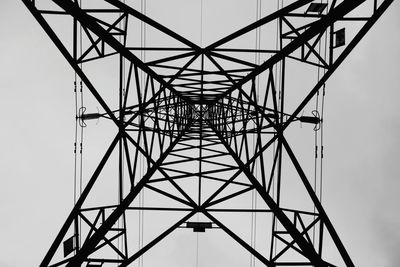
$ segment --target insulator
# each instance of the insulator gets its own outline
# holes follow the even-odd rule
[[[98,113],[86,113],[88,114],[83,114],[81,115],[81,119],[84,120],[99,119],[102,115]]]
[[[313,116],[302,116],[300,117],[299,118],[300,122],[305,123],[315,124],[319,124],[320,122],[320,118]]]

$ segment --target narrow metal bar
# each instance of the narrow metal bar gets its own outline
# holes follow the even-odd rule
[[[52,29],[47,22],[34,6],[31,1],[27,0],[22,0],[23,2],[30,11],[35,18],[45,31],[56,46],[71,66],[79,76],[84,83],[95,98],[110,117],[115,123],[117,126],[119,122],[114,115],[111,110],[100,95],[87,77],[78,65],[77,63],[63,44]]]
[[[240,195],[244,194],[254,189],[252,186],[249,186],[249,187],[236,192],[226,196],[213,201],[208,204],[207,207],[209,207],[217,204],[228,200]]]
[[[127,257],[111,242],[125,233],[122,230],[121,232],[110,238],[105,237],[105,236],[103,237],[104,243],[103,243],[99,246],[96,247],[96,251],[107,245],[111,247],[120,257],[125,258]],[[89,219],[88,219],[82,214],[81,213],[81,217],[86,223],[90,228],[91,231],[96,230],[95,223],[93,224],[91,223]],[[89,238],[89,235],[88,236]]]
[[[71,260],[66,266],[71,267],[80,266],[85,259],[92,253],[96,246],[101,240],[103,236],[107,233],[136,197],[141,191],[147,182],[152,176],[162,163],[171,151],[176,144],[177,144],[184,133],[183,131],[170,145],[151,168],[147,172],[139,182],[131,190],[124,199],[112,213],[108,217],[104,222],[93,235],[82,247],[79,251]]]
[[[120,1],[116,0],[105,0],[105,1],[123,11],[128,13],[133,16],[158,30],[164,33],[177,40],[186,45],[194,50],[200,50],[200,47],[183,37],[179,35],[175,32],[162,25],[137,11],[131,7]]]
[[[322,221],[326,227],[332,238],[338,250],[347,266],[351,267],[355,266],[345,248],[331,222],[314,191],[312,186],[309,182],[305,174],[291,148],[283,136],[281,139],[287,153],[298,173],[306,189],[314,204],[318,211]]]
[[[277,218],[296,242],[307,257],[311,262],[317,266],[327,266],[327,265],[316,252],[311,244],[306,241],[301,234],[284,213],[280,208],[278,204],[271,198],[269,194],[264,191],[262,186],[249,170],[247,165],[245,165],[231,148],[226,142],[218,131],[214,130],[216,135],[220,138],[221,142],[230,153],[232,157],[235,161],[240,169],[247,177],[253,185],[259,194],[272,211]]]
[[[264,62],[264,63],[257,67],[249,74],[237,83],[224,93],[219,96],[215,101],[217,101],[227,95],[232,91],[240,88],[244,84],[263,72],[280,61],[288,55],[293,52],[300,47],[306,42],[310,40],[328,27],[367,0],[355,0],[353,1],[345,1],[341,3],[324,17],[314,24],[297,38],[281,49],[280,52],[274,55]]]
[[[193,206],[193,204],[178,197],[169,193],[157,188],[149,185],[150,184],[146,184],[145,187],[164,196],[174,200],[188,206]]]
[[[79,20],[81,24],[89,29],[94,33],[106,43],[123,56],[132,62],[142,70],[159,82],[162,86],[159,91],[162,91],[166,88],[178,95],[181,93],[177,91],[170,85],[170,82],[166,82],[145,63],[135,56],[129,49],[125,47],[108,32],[100,26],[97,22],[69,0],[53,0],[53,2],[57,4],[72,16]],[[184,96],[180,96],[188,101],[191,101]],[[121,2],[115,1],[121,4]]]
[[[283,128],[285,129],[296,117],[303,109],[319,90],[326,82],[330,76],[334,73],[339,66],[345,59],[366,34],[369,30],[376,22],[379,18],[387,9],[394,0],[385,0],[371,17],[360,30],[335,61],[331,58],[331,65],[325,74],[318,82],[310,92],[299,105],[289,118],[287,119]],[[332,47],[331,49],[331,56],[332,58]]]
[[[301,0],[299,1],[295,1],[294,3],[287,6],[261,19],[239,30],[232,34],[227,36],[216,42],[206,47],[205,50],[211,50],[220,46],[230,41],[251,31],[278,18],[282,16],[286,15],[290,12],[299,8],[313,1],[314,0]]]
[[[136,260],[138,258],[167,236],[171,233],[186,221],[190,219],[190,218],[198,211],[194,210],[188,214],[176,223],[150,242],[140,250],[136,253],[123,262],[120,266],[121,267],[129,266],[129,264]]]
[[[265,265],[273,267],[275,265],[267,259],[261,254],[246,242],[243,240],[232,231],[216,218],[210,214],[210,213],[205,210],[201,212],[222,229],[237,242],[247,250]]]
[[[54,241],[42,262],[39,267],[45,267],[49,265],[57,249],[60,245],[72,222],[78,216],[80,208],[86,199],[102,170],[104,166],[108,160],[117,144],[120,138],[119,133],[114,139],[109,147],[89,181],[86,186],[80,197],[72,210]]]

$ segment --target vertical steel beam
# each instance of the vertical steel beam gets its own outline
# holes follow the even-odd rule
[[[148,250],[196,212],[197,205],[201,205],[201,193],[203,134],[208,134],[204,128],[207,119],[215,134],[236,162],[239,169],[226,184],[220,187],[213,196],[203,203],[204,214],[214,221],[237,241],[267,265],[273,265],[245,243],[229,229],[205,211],[208,203],[240,173],[244,173],[276,217],[287,230],[311,263],[317,266],[329,266],[321,257],[321,242],[318,254],[309,240],[307,240],[286,215],[280,207],[279,194],[276,201],[269,195],[265,183],[260,184],[249,168],[270,144],[278,139],[278,156],[273,160],[278,162],[278,195],[283,146],[287,152],[305,187],[316,207],[323,223],[333,240],[345,264],[350,267],[354,266],[348,254],[292,150],[283,135],[284,131],[303,109],[389,6],[394,0],[384,0],[378,8],[376,0],[374,0],[374,13],[336,60],[333,61],[333,47],[330,48],[330,65],[326,73],[298,106],[292,115],[284,123],[283,116],[276,119],[280,123],[274,124],[264,113],[263,118],[269,121],[278,133],[250,159],[248,154],[247,137],[244,130],[241,144],[237,145],[235,133],[229,135],[226,124],[228,120],[225,110],[229,109],[230,116],[237,116],[238,109],[241,117],[237,120],[233,118],[233,123],[242,121],[245,129],[251,106],[260,114],[265,112],[257,105],[256,99],[246,93],[241,87],[247,82],[252,81],[263,72],[282,62],[284,71],[285,58],[310,40],[324,31],[357,7],[366,0],[343,1],[326,15],[322,17],[286,46],[243,78],[238,83],[212,58],[214,54],[213,50],[273,20],[279,20],[293,11],[313,1],[303,0],[297,1],[258,21],[210,45],[203,50],[195,44],[117,0],[104,0],[112,5],[159,30],[192,49],[188,56],[193,56],[169,81],[165,81],[162,76],[153,71],[150,66],[139,59],[123,44],[117,41],[110,32],[103,29],[95,20],[77,5],[77,1],[65,0],[52,0],[73,17],[73,49],[71,55],[39,11],[35,7],[35,1],[22,0],[48,35],[106,112],[118,127],[118,133],[110,145],[84,190],[53,243],[40,266],[48,266],[66,234],[78,216],[84,202],[117,144],[119,144],[119,205],[105,221],[83,245],[67,266],[80,266],[97,247],[106,234],[121,217],[155,172],[160,169],[162,163],[192,124],[192,118],[184,118],[182,104],[186,108],[195,103],[200,105],[198,122],[200,137],[199,154],[199,174],[198,204],[190,200],[193,210],[179,221],[122,264],[121,266],[126,266]],[[112,47],[120,57],[119,119],[115,116],[77,63],[77,25],[78,21],[97,35],[103,41]],[[132,181],[132,191],[123,199],[122,178],[123,150],[129,155],[127,141],[128,136],[125,128],[137,116],[141,116],[140,131],[143,131],[145,148],[139,151],[147,155],[149,170],[135,187]],[[122,86],[122,63],[125,57],[134,65],[136,78],[138,74],[138,67],[151,77],[153,95],[150,101],[143,103],[139,93],[139,112],[125,124],[123,119],[126,103],[123,99]],[[153,140],[148,147],[143,111],[152,101],[156,101],[163,94],[166,99],[165,132],[169,132],[171,143],[156,161],[151,159]],[[204,56],[207,56],[228,79],[232,84],[229,89],[219,95],[215,101],[211,102],[206,98],[204,87]],[[200,99],[187,97],[173,87],[172,83],[200,54],[202,58],[200,74]],[[223,125],[217,127],[207,118],[203,118],[205,102],[213,104],[213,110],[222,112],[222,119],[212,115],[214,121],[218,119]],[[281,77],[282,94],[280,112],[275,105],[275,113],[284,114],[284,76]],[[239,93],[235,109],[232,93],[235,89]],[[240,160],[244,145],[246,154],[247,163]],[[153,79],[162,85],[155,94]],[[229,138],[235,142],[235,151],[230,144]],[[235,63],[235,59],[221,56],[226,59]],[[170,89],[170,96],[166,94],[165,89]],[[226,98],[229,107],[223,106]],[[164,140],[159,142],[161,151]],[[156,106],[156,121],[159,119]],[[125,235],[125,254],[127,241]],[[248,100],[245,104],[243,97]],[[167,176],[172,184],[172,179]]]
[[[189,102],[191,101],[186,96],[182,96],[181,93],[171,86],[171,81],[167,82],[159,75],[152,70],[147,64],[143,62],[138,58],[128,49],[105,30],[90,16],[87,14],[75,4],[69,0],[53,0],[56,4],[66,11],[70,15],[75,18],[83,25],[89,29],[109,45],[116,51],[133,63],[146,73],[163,85],[162,89],[168,88],[168,89],[184,99]],[[194,52],[194,59],[197,55]]]
[[[287,45],[281,48],[281,50],[255,69],[245,77],[235,84],[229,89],[219,96],[216,100],[217,101],[222,98],[227,96],[231,91],[241,88],[242,85],[251,80],[263,72],[279,62],[293,52],[302,46],[308,41],[323,31],[335,22],[339,20],[349,13],[364,2],[367,0],[354,0],[352,1],[344,1],[331,11],[327,15],[323,17],[318,21],[313,24],[303,33]]]
[[[159,158],[156,162],[147,172],[137,184],[131,190],[112,213],[108,217],[92,236],[83,244],[81,248],[73,258],[69,262],[66,266],[69,267],[73,267],[80,266],[95,249],[97,245],[125,211],[141,191],[152,176],[158,169],[165,159],[180,140],[188,128],[185,128],[178,136],[169,146]],[[189,123],[188,127],[191,125]]]
[[[343,62],[355,47],[361,40],[371,28],[387,9],[394,0],[385,0],[379,7],[376,11],[360,30],[340,55],[331,65],[327,72],[325,74],[318,82],[310,92],[298,106],[292,114],[287,120],[283,128],[285,129],[297,117],[307,104],[314,96],[319,90],[326,82],[329,78]]]
[[[325,225],[333,240],[338,250],[341,255],[343,260],[348,267],[353,267],[355,266],[345,248],[331,222],[314,191],[299,163],[293,152],[291,148],[284,137],[282,137],[282,143],[299,175],[302,181],[304,186],[318,211],[322,221]]]
[[[109,147],[89,181],[83,192],[72,210],[70,214],[67,218],[60,231],[50,248],[45,257],[39,267],[45,267],[49,265],[57,249],[60,245],[74,219],[78,216],[80,209],[94,185],[102,170],[112,153],[118,142],[120,138],[120,133],[114,139]]]
[[[311,244],[306,240],[289,219],[278,205],[264,189],[262,186],[250,171],[249,169],[241,160],[232,149],[226,142],[220,133],[211,125],[211,127],[229,153],[235,161],[239,168],[246,176],[255,188],[259,194],[265,202],[273,212],[276,217],[285,228],[299,246],[311,263],[317,266],[329,266],[329,264],[322,260]]]
[[[114,122],[117,126],[119,122],[111,110],[87,77],[84,73],[79,67],[75,60],[70,54],[59,38],[57,36],[47,22],[36,8],[32,2],[28,0],[22,0],[23,2],[33,15],[35,18],[45,31],[53,42],[57,47],[68,62],[77,74],[78,74],[89,90]]]

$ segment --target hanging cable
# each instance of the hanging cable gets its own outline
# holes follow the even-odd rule
[[[125,165],[124,167],[125,158],[125,154],[123,151],[122,139],[120,142],[120,160],[119,158],[120,164],[120,176],[118,180],[118,191],[117,193],[118,197],[117,202],[119,206],[123,198],[124,190],[124,173]],[[119,98],[120,98],[119,102],[120,108],[120,120],[123,121],[123,116],[124,116],[122,103],[124,103],[125,92],[126,76],[125,66],[125,62],[124,58],[120,55],[120,76],[121,74],[120,81],[120,90],[121,90]],[[126,229],[125,220],[125,212],[122,218],[118,219],[117,224],[118,228]],[[117,247],[120,252],[124,246],[124,241],[121,237],[117,241]],[[118,25],[122,29],[126,28],[126,19],[120,21]],[[125,36],[119,35],[118,39],[120,43],[123,43],[124,39],[127,33],[125,33]],[[122,256],[118,256],[120,260]],[[127,252],[125,248],[125,255]],[[125,3],[125,0],[122,1]],[[125,234],[126,236],[126,231]]]
[[[200,266],[199,265],[199,233],[196,233],[196,267]]]
[[[78,101],[77,86],[78,76],[76,70],[74,73],[74,83],[73,83],[75,111],[75,121],[74,142],[74,166],[73,183],[74,181],[73,191],[74,197],[73,195],[74,205],[75,206],[77,199],[77,154],[78,122],[79,118],[78,117]],[[77,55],[77,26],[78,22],[77,19],[74,19],[74,54],[75,58]]]
[[[73,193],[74,207],[77,201],[77,153],[77,147],[78,127],[78,105],[77,86],[77,75],[75,71],[74,85],[74,89],[75,109],[75,122],[74,141],[74,169],[73,180],[74,184],[73,189]]]
[[[83,108],[82,82],[79,78],[77,73],[75,71],[74,75],[73,88],[74,94],[75,116],[74,139],[74,160],[73,183],[73,203],[75,207],[78,199],[82,193],[82,158],[83,126],[79,123],[80,117],[80,112]],[[79,23],[79,33],[77,30],[78,21],[74,21],[74,54],[75,60],[78,54],[82,55],[82,27]],[[79,245],[81,244],[81,219],[77,216],[74,232],[75,237],[78,244],[76,244],[76,250],[79,249]],[[79,6],[82,7],[82,0],[79,1]],[[78,82],[79,84],[79,96],[78,98]],[[82,70],[82,62],[79,65]],[[78,125],[80,126],[80,132],[79,134]]]
[[[314,158],[314,178],[313,189],[316,194],[317,194],[317,186],[318,166],[318,143],[319,131],[315,129],[314,134],[314,147],[315,151]],[[315,109],[318,113],[319,109],[319,103],[320,91],[318,90],[316,94],[315,107]],[[318,83],[320,79],[320,71],[321,67],[319,65],[317,68],[317,80],[316,82]],[[315,244],[315,227],[313,227],[312,236],[313,244]],[[318,54],[321,54],[321,42],[319,42],[318,45]],[[313,207],[313,211],[315,215],[316,212],[316,207],[314,203]],[[319,58],[318,60],[318,64],[322,63],[321,62]],[[316,216],[314,215],[314,221]]]
[[[141,248],[145,247],[144,246],[144,210],[142,210],[141,223],[142,228],[141,229],[141,237],[142,235],[141,242]],[[142,36],[143,48],[147,47],[146,46],[146,27],[145,23],[142,23],[143,31],[143,38]],[[143,93],[145,82],[145,74],[146,73],[142,72],[142,76],[141,83],[142,83],[141,88],[141,96],[144,96],[144,91]],[[143,158],[142,163],[142,171],[143,173],[142,175],[143,177],[146,169],[146,160],[148,159]],[[142,196],[141,194],[142,200],[142,207],[144,207],[145,199],[145,192],[146,191],[142,190]],[[146,15],[146,0],[143,0],[143,14]],[[143,54],[142,61],[145,62],[146,60],[146,52],[147,51],[143,50]],[[144,265],[144,259],[142,255],[141,260],[141,267],[145,266]],[[144,136],[146,133],[144,130],[143,132]],[[143,102],[146,100],[144,99],[141,101]],[[143,140],[144,142],[144,137]]]
[[[276,91],[278,92],[277,111],[281,110],[281,100],[280,102],[282,91],[282,62],[278,62],[280,63],[275,64],[273,73]],[[279,51],[282,47],[280,20],[281,19],[277,19],[276,30],[276,51]],[[271,241],[270,256],[271,258],[277,254],[277,240],[271,235]],[[272,179],[272,198],[275,198],[275,191],[279,191],[275,184],[275,175],[273,175],[271,179]],[[272,217],[272,230],[273,232],[277,231],[277,221],[274,215]],[[282,153],[279,151],[277,151],[276,140],[273,144],[272,153],[274,159],[277,153]],[[277,12],[283,7],[283,0],[277,0]],[[278,196],[278,192],[276,192],[277,197]]]
[[[202,176],[201,178],[202,166],[202,132],[203,128],[202,123],[202,116],[200,115],[200,120],[199,127],[200,125],[199,142],[199,166],[198,170],[199,172],[198,189],[198,205],[202,204],[201,203],[201,182]],[[195,266],[197,267],[199,266],[200,246],[200,237],[198,232],[196,233],[195,254]],[[204,46],[203,45],[203,0],[200,0],[200,47]],[[203,110],[202,105],[201,104],[200,107],[200,113],[201,115]],[[197,221],[199,221],[199,213],[197,213],[196,216]],[[204,59],[202,56],[202,61],[203,63]],[[201,89],[201,94],[203,94],[203,92]]]
[[[325,99],[326,91],[326,87],[324,83],[322,90],[321,112],[320,131],[320,143],[321,147],[320,168],[320,185],[319,196],[320,202],[322,202],[323,184],[323,170],[324,148],[324,141],[323,136],[324,130],[323,132],[324,120]],[[328,33],[325,33],[324,52],[324,60],[326,61],[328,54]],[[325,75],[327,70],[324,67],[323,74],[324,75]],[[327,4],[329,5],[329,0],[327,0]]]
[[[82,182],[83,176],[83,144],[84,128],[81,124],[80,126],[79,147],[79,197],[80,197],[82,193],[83,181]],[[79,55],[81,59],[83,52],[83,50],[82,26],[80,23],[79,25],[79,40],[78,38],[79,46]],[[83,88],[82,81],[83,80],[79,79],[79,86],[80,104],[79,102],[80,107],[79,110],[83,110],[84,105]],[[80,218],[78,222],[79,232],[79,244],[82,244],[82,232],[81,230],[82,222]],[[79,7],[82,8],[82,0],[79,0]],[[78,65],[80,65],[80,68],[83,72],[83,66],[82,62]]]
[[[257,214],[255,211],[254,216],[254,226],[253,245],[254,250],[256,247],[257,227]],[[261,27],[257,27],[258,32],[257,37],[258,37],[257,44],[257,49],[260,50],[261,48]],[[259,94],[260,86],[260,81],[259,77],[257,77],[256,95],[255,97],[257,105],[258,103]],[[257,21],[261,19],[261,0],[258,0]],[[253,190],[254,194],[254,208],[256,211],[257,207],[257,192]],[[257,65],[261,65],[261,53],[258,52],[257,63]],[[257,174],[258,169],[257,166],[258,168],[257,162],[255,162],[255,170]],[[255,266],[255,260],[256,260],[255,256],[253,256],[253,267]],[[253,143],[253,147],[255,151],[257,141],[255,143],[253,138],[254,145]]]
[[[79,184],[80,190],[80,195],[82,194],[83,188],[83,149],[84,131],[84,127],[81,126],[80,141],[80,170],[79,174],[80,186]],[[84,106],[83,87],[82,81],[80,81],[80,86],[81,104],[81,108],[85,107]]]
[[[319,186],[320,184],[319,193],[319,198],[321,203],[322,201],[322,188],[323,182],[323,167],[324,149],[323,130],[323,115],[324,111],[325,93],[325,83],[323,86],[322,100],[321,109],[321,113],[320,132],[320,143],[321,147],[320,166],[320,179]]]
[[[320,94],[321,89],[317,91],[316,100],[316,105],[315,109],[320,113],[320,117],[319,128],[315,131],[314,136],[315,153],[314,168],[314,190],[319,199],[320,202],[322,202],[323,165],[323,149],[324,151],[323,142],[323,119],[325,96],[325,84],[323,84],[322,89],[322,94]],[[323,51],[323,58],[326,62],[327,55],[327,51],[328,35],[326,31],[324,34],[324,38],[322,38],[318,45],[318,52],[320,56]],[[319,82],[320,78],[324,76],[326,72],[326,68],[318,66],[317,78],[317,82]],[[317,227],[313,227],[313,244],[315,244],[316,235],[315,231]],[[314,204],[314,213],[316,213],[316,208]],[[324,47],[322,52],[322,39]],[[318,60],[319,65],[322,63]],[[322,74],[320,73],[322,68]],[[317,158],[320,154],[319,159]],[[327,3],[329,6],[329,1]],[[321,4],[323,1],[321,0]],[[321,239],[321,237],[318,238]],[[321,242],[321,240],[318,241]]]
[[[252,190],[251,199],[251,210],[252,208],[251,217],[251,228],[250,241],[251,247],[256,248],[256,235],[257,215],[254,211],[257,207],[257,194],[255,190]],[[259,52],[261,45],[261,27],[257,27],[255,33],[255,51],[256,49],[254,61],[256,65],[260,65],[261,57]],[[259,93],[259,85],[260,81],[258,75],[255,81],[255,87],[254,98],[257,105]],[[256,0],[256,21],[260,20],[261,14],[261,0]],[[250,267],[255,266],[255,257],[251,252],[250,257]],[[256,142],[257,134],[254,138],[254,134],[252,140],[252,145],[254,154],[256,150]],[[254,169],[257,174],[257,162],[255,161]],[[253,120],[253,127],[257,126]]]
[[[200,3],[200,47],[204,46],[203,45],[203,0],[201,0]]]
[[[144,246],[144,211],[142,208],[144,207],[145,196],[144,189],[142,189],[139,195],[139,206],[141,209],[139,209],[139,249],[142,249]],[[146,62],[146,53],[144,49],[146,46],[146,27],[145,22],[141,21],[141,48],[140,58],[142,62]],[[140,177],[143,177],[145,170],[146,165],[145,158],[139,155],[139,171]],[[140,86],[139,90],[140,94],[138,97],[140,97],[144,95],[142,91],[145,83],[145,76],[144,72],[140,72]],[[146,15],[146,0],[141,0],[141,13]],[[143,267],[144,261],[143,255],[141,255],[138,260],[139,267]],[[139,131],[139,135],[141,133],[145,136],[144,128],[143,131]],[[144,119],[139,115],[139,121]],[[143,122],[140,122],[139,125],[140,128]],[[141,141],[144,142],[144,137]],[[142,101],[143,102],[146,100],[142,99]]]

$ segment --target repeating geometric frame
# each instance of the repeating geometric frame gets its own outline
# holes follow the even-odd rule
[[[335,266],[323,256],[323,239],[331,238],[345,266],[354,266],[346,250],[321,204],[317,194],[284,133],[296,120],[317,125],[323,122],[318,116],[302,116],[302,111],[321,90],[329,78],[393,1],[339,1],[314,3],[310,0],[288,1],[276,11],[237,31],[203,48],[188,40],[121,1],[113,0],[98,0],[93,7],[84,7],[80,1],[64,0],[22,0],[49,36],[104,111],[90,114],[81,109],[77,114],[77,119],[83,126],[88,119],[102,119],[111,121],[115,127],[116,134],[86,185],[75,205],[40,266],[81,266],[84,262],[89,266],[95,263],[128,266],[175,230],[185,225],[197,214],[202,214],[211,224],[191,223],[200,232],[209,227],[220,229],[266,266]],[[174,211],[181,212],[185,215],[135,252],[128,248],[129,226],[126,217],[131,210]],[[272,225],[269,238],[269,251],[260,251],[242,237],[215,214],[224,212],[237,213],[264,213],[271,215]],[[286,82],[286,66],[290,60],[323,72],[292,110],[285,110]],[[118,167],[119,203],[95,207],[85,205],[106,164],[115,152],[118,156]],[[282,161],[284,156],[290,161],[314,209],[310,210],[286,207],[281,200]],[[119,86],[117,92],[118,103],[112,106],[84,67],[88,64],[108,64],[106,58],[117,58]],[[136,21],[155,30],[173,45],[147,46],[131,46],[131,35],[139,34],[129,30],[128,22]],[[237,46],[238,40],[270,26],[277,27],[279,45],[252,49]],[[168,205],[138,206],[134,204],[145,189],[170,200]],[[263,201],[263,208],[235,208],[230,201],[252,193]],[[65,39],[52,21],[53,17],[71,17],[72,38]],[[362,26],[343,43],[343,31],[337,25],[356,23]],[[212,181],[218,184],[206,195],[206,181]],[[63,245],[68,248],[63,259],[55,257]],[[366,5],[371,7],[367,15],[359,15]],[[182,181],[190,181],[192,190],[187,190]],[[149,55],[146,61],[137,54],[144,52]],[[85,44],[79,39],[79,29],[85,37]],[[326,46],[326,50],[317,49],[322,44]]]

